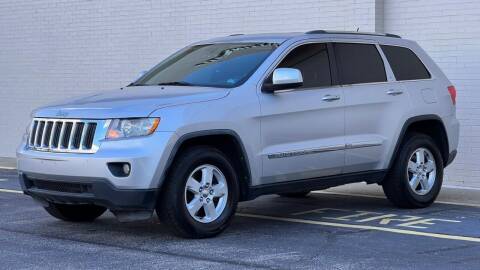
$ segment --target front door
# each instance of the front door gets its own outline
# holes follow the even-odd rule
[[[261,125],[263,174],[262,183],[266,183],[298,180],[340,174],[344,165],[345,154],[344,123],[344,96],[342,88],[337,86],[332,79],[331,68],[332,60],[329,56],[329,49],[326,43],[310,43],[298,46],[289,52],[277,67],[297,68],[301,71],[303,78],[303,86],[298,88],[278,91],[273,94],[261,93]]]

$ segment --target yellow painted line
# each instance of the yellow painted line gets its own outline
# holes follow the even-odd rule
[[[236,213],[237,216],[278,221],[298,223],[327,226],[333,227],[348,228],[368,230],[372,230],[388,232],[401,234],[430,237],[442,239],[455,240],[474,242],[480,243],[480,238],[453,235],[434,233],[422,232],[409,230],[390,228],[380,227],[365,225],[346,224],[340,223],[326,222],[293,218],[289,218],[269,216],[260,215],[243,213]],[[12,193],[17,194],[23,194],[23,191],[17,190],[4,189],[0,189],[0,192]]]
[[[341,192],[318,191],[312,191],[312,193],[321,194],[335,195],[348,196],[360,197],[371,198],[382,199],[386,199],[386,197],[384,196],[371,195],[363,194],[357,194]],[[476,207],[480,207],[480,204],[464,203],[457,202],[443,201],[435,201],[435,204],[439,204],[454,205],[461,206]]]
[[[0,189],[0,192],[10,193],[23,194],[23,191],[17,190],[4,189]]]
[[[354,229],[369,230],[388,232],[400,234],[428,237],[442,239],[463,241],[476,242],[480,243],[480,238],[463,236],[444,234],[424,232],[400,229],[381,227],[372,226],[368,225],[361,225],[338,223],[317,221],[293,218],[289,218],[269,216],[260,215],[243,213],[236,213],[237,216],[253,218],[269,220],[288,222],[316,225],[335,227]]]
[[[337,192],[317,191],[312,191],[312,193],[323,194],[334,195],[349,196],[360,197],[373,198],[382,199],[386,199],[386,197],[382,196],[369,195],[363,194],[357,194],[345,193]],[[434,202],[439,204],[454,205],[461,206],[476,207],[480,207],[480,204],[459,203],[455,202],[438,201]],[[21,191],[16,190],[0,189],[0,192],[15,193],[23,194],[23,192]],[[0,179],[1,182],[5,179]]]

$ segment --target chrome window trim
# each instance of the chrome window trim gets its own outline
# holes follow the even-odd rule
[[[344,41],[335,40],[337,41],[332,41],[329,43],[341,43],[358,44],[362,44],[373,45],[376,49],[382,61],[384,67],[386,79],[385,81],[374,82],[356,83],[348,84],[344,84],[340,82],[339,83],[338,85],[344,87],[360,85],[369,85],[384,84],[389,83],[396,82],[393,72],[391,69],[390,65],[385,56],[382,50],[380,50],[378,41],[373,40],[369,41],[365,40],[366,41],[348,41],[342,40]],[[394,80],[391,80],[392,78],[393,77]],[[337,64],[338,66],[338,61]],[[388,68],[387,66],[388,63]]]
[[[387,81],[350,84],[341,84],[321,87],[301,88],[295,88],[276,91],[275,94],[280,93],[284,93],[297,91],[314,90],[329,89],[329,88],[358,86],[367,85],[380,85],[390,83],[398,83],[422,81],[432,81],[436,79],[435,74],[431,72],[429,67],[425,63],[411,48],[404,46],[395,44],[391,44],[387,42],[380,42],[374,39],[356,38],[337,38],[328,37],[330,38],[318,39],[319,38],[311,39],[303,39],[295,42],[282,52],[280,56],[274,61],[272,63],[261,76],[256,88],[260,91],[265,80],[270,74],[292,50],[303,45],[315,43],[341,43],[364,44],[370,44],[375,46],[383,61],[387,77]],[[393,46],[405,48],[410,50],[417,56],[428,71],[432,77],[426,79],[406,80],[398,81],[395,76],[389,62],[381,48],[382,45]]]
[[[279,94],[292,92],[309,91],[316,90],[329,89],[333,89],[343,87],[340,85],[332,85],[334,86],[320,87],[315,87],[301,88],[297,88],[278,90],[273,93],[275,94]]]
[[[386,75],[386,81],[378,82],[374,82],[350,84],[342,84],[340,83],[335,85],[315,87],[303,88],[297,88],[287,89],[279,91],[275,91],[275,93],[282,93],[298,91],[312,90],[329,89],[329,88],[346,87],[360,85],[371,85],[392,83],[399,82],[405,82],[403,81],[397,81],[394,75],[389,63],[380,47],[382,45],[377,40],[360,38],[359,39],[341,38],[337,39],[331,37],[323,39],[305,39],[294,42],[279,55],[266,70],[260,78],[257,88],[260,92],[265,81],[273,71],[283,60],[289,53],[298,47],[309,44],[315,44],[340,43],[367,44],[375,46],[383,62]],[[429,71],[432,76],[429,80],[433,80],[433,74]]]
[[[307,39],[301,40],[295,42],[285,49],[271,64],[266,70],[260,77],[260,79],[257,84],[257,89],[261,92],[263,85],[268,77],[277,67],[285,58],[287,55],[295,49],[301,46],[311,44],[324,44],[331,43],[330,39]],[[297,88],[287,89],[280,91],[275,91],[275,93],[280,92],[287,92],[298,91],[309,90],[326,89],[335,87],[339,87],[340,85],[331,84],[333,85],[304,88]]]
[[[435,74],[431,72],[430,68],[427,66],[423,60],[415,51],[408,47],[396,44],[392,44],[383,42],[382,43],[378,42],[378,48],[385,57],[385,60],[388,64],[391,70],[393,76],[395,80],[395,82],[401,82],[399,83],[406,82],[427,81],[431,81],[435,79]],[[410,50],[420,61],[423,65],[430,75],[430,78],[423,79],[403,80],[397,80],[394,73],[386,56],[381,48],[382,45],[387,46],[398,47]]]

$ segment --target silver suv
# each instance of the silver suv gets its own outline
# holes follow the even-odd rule
[[[389,34],[332,32],[317,30],[305,33],[236,35],[208,40],[190,45],[169,57],[126,87],[70,100],[34,110],[32,122],[17,152],[19,177],[24,193],[33,197],[54,217],[68,221],[92,221],[109,209],[121,221],[148,219],[156,211],[161,221],[180,236],[195,238],[214,236],[224,230],[231,221],[239,201],[250,200],[267,193],[290,197],[304,197],[311,191],[356,182],[376,183],[382,185],[386,195],[394,205],[407,208],[426,207],[433,203],[441,188],[444,169],[455,157],[459,134],[459,126],[455,111],[456,90],[431,58],[414,42]]]

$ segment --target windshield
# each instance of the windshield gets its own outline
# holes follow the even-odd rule
[[[273,43],[223,43],[217,44],[200,45],[189,47],[170,57],[159,64],[135,82],[131,84],[133,86],[148,85],[185,85],[229,88],[238,86],[247,80],[250,76],[278,45]]]

